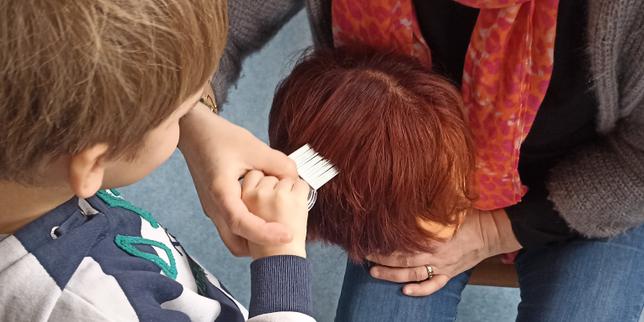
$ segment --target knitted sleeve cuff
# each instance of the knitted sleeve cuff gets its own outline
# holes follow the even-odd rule
[[[312,276],[310,264],[305,258],[294,256],[272,256],[256,260],[251,263],[251,298],[249,312],[251,317],[267,313],[284,311],[297,312],[309,315],[312,315],[312,293],[311,284]]]

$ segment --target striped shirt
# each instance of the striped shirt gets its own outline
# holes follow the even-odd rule
[[[250,313],[228,292],[216,278],[189,256],[178,241],[152,217],[150,213],[127,202],[114,190],[106,190],[87,200],[74,198],[0,241],[0,321],[217,321],[315,321],[311,316],[310,266],[305,259],[293,256],[275,256],[254,261],[251,265],[252,291]]]

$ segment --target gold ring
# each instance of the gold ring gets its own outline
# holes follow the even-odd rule
[[[427,272],[427,276],[428,274],[427,280],[432,279],[434,275],[434,271],[431,265],[425,265],[426,270]]]

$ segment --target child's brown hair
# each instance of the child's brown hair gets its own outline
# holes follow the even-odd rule
[[[227,26],[226,0],[105,0],[83,1],[48,0],[3,1],[0,16],[0,179],[27,183],[33,181],[42,162],[78,152],[96,143],[108,143],[110,157],[134,155],[146,133],[170,115],[183,101],[203,87],[216,68],[225,45]]]
[[[373,52],[367,49],[342,48],[334,50],[318,50],[304,57],[277,89],[270,115],[269,130],[270,143],[273,147],[289,153],[307,142],[340,170],[339,175],[320,189],[317,203],[309,215],[309,238],[329,241],[346,249],[353,260],[360,261],[367,255],[377,253],[388,254],[394,251],[420,251],[430,249],[430,239],[442,239],[434,228],[444,225],[455,227],[473,199],[470,184],[474,163],[473,146],[460,93],[453,85],[413,59],[395,54]]]

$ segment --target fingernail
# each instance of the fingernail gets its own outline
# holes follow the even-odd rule
[[[380,274],[379,273],[377,269],[372,269],[371,272],[372,277],[377,278],[378,278]]]
[[[403,290],[404,294],[409,295],[413,295],[413,290],[408,289],[404,288]]]

